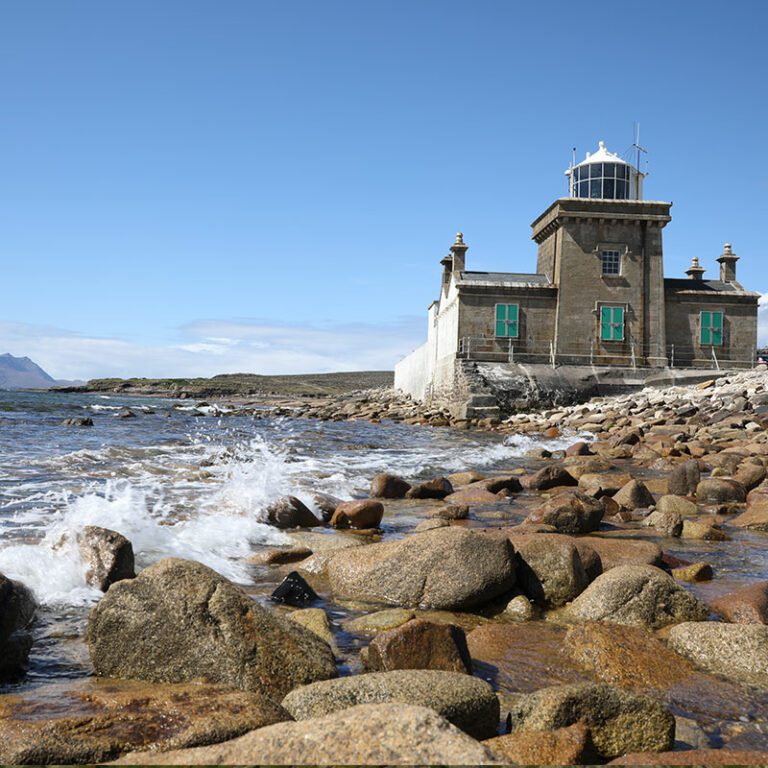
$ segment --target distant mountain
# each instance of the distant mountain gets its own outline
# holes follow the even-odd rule
[[[63,383],[57,381],[31,360],[27,357],[17,357],[7,354],[0,354],[0,389],[43,389]]]

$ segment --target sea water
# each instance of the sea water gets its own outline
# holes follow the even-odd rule
[[[333,422],[227,414],[227,410],[180,401],[110,395],[0,392],[0,573],[30,586],[41,605],[29,675],[22,686],[89,672],[82,636],[88,610],[102,594],[85,583],[85,568],[78,550],[77,535],[87,524],[119,531],[132,542],[138,569],[169,556],[198,560],[245,587],[259,580],[259,570],[250,566],[246,557],[260,546],[290,543],[287,534],[265,523],[268,505],[285,494],[295,495],[312,508],[314,491],[345,498],[365,497],[373,475],[386,470],[416,480],[466,469],[490,470],[514,466],[529,449],[542,443],[528,437],[506,438],[496,435],[386,423],[374,425],[364,421]],[[63,426],[64,418],[92,417],[93,427]],[[552,449],[563,447],[571,440],[545,442]],[[119,418],[127,407],[136,418]]]

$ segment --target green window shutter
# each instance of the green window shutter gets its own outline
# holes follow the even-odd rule
[[[507,305],[501,304],[496,304],[496,337],[502,337],[506,336],[506,315]]]
[[[712,345],[722,345],[723,341],[723,312],[712,312]]]
[[[613,340],[624,340],[624,307],[613,307]]]
[[[700,344],[704,345],[708,345],[712,344],[712,332],[711,328],[712,324],[712,313],[710,312],[704,311],[700,313]]]
[[[600,336],[601,340],[611,340],[612,338],[611,328],[612,308],[603,306],[601,310]]]
[[[507,325],[508,337],[517,338],[519,334],[519,305],[515,304],[507,305]]]

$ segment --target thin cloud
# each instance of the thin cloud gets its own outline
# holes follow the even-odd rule
[[[406,318],[395,323],[378,325],[365,324],[321,327],[317,326],[269,323],[261,320],[204,320],[188,324],[179,329],[179,339],[165,345],[153,345],[119,339],[83,335],[63,329],[16,323],[0,323],[0,351],[31,358],[53,376],[60,379],[84,379],[104,377],[183,377],[210,376],[223,373],[293,374],[319,372],[366,370],[390,370],[400,358],[422,342],[424,321],[420,318]]]

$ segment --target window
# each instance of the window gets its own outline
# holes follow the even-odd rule
[[[624,341],[624,307],[601,306],[600,319],[600,339],[603,341]]]
[[[619,250],[601,250],[602,270],[602,275],[621,275],[621,256]]]
[[[518,338],[519,334],[519,305],[515,304],[497,304],[495,317],[496,319],[496,337],[514,338]]]
[[[630,190],[628,182],[630,178],[630,167],[622,163],[601,163],[597,162],[578,166],[572,169],[571,184],[571,194],[576,197],[584,198],[628,200]]]
[[[723,311],[702,311],[700,314],[700,341],[701,345],[721,346],[723,343]]]

